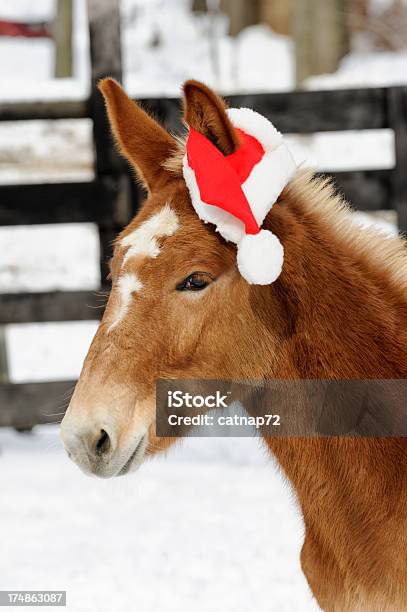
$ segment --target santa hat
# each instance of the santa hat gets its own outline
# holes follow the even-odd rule
[[[261,228],[262,223],[283,189],[292,178],[296,170],[296,165],[281,135],[269,120],[250,109],[227,109],[228,115],[239,136],[240,144],[236,151],[226,156],[202,134],[190,128],[183,165],[183,174],[190,193],[192,204],[200,219],[215,225],[217,230],[224,238],[237,244],[237,263],[240,273],[248,283],[265,285],[274,282],[282,271],[284,250],[279,240],[272,232]]]

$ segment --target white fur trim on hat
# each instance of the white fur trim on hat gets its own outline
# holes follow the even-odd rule
[[[235,127],[256,138],[264,148],[265,154],[258,164],[254,167],[250,175],[242,185],[242,189],[248,201],[259,226],[261,226],[267,214],[288,182],[293,178],[296,170],[296,164],[280,133],[268,119],[251,109],[245,108],[233,109],[227,109],[228,116]]]
[[[248,108],[229,108],[226,111],[229,118],[234,126],[257,139],[262,145],[266,151],[271,151],[277,148],[283,141],[282,135],[267,118],[253,110]]]
[[[293,177],[296,170],[296,167],[290,152],[284,142],[282,143],[273,151],[269,151],[265,153],[261,161],[255,165],[250,175],[242,185],[242,189],[251,207],[253,213],[259,226],[261,226],[266,216],[278,198],[283,189]]]

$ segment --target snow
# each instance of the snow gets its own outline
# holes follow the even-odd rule
[[[23,17],[28,22],[40,22],[47,21],[55,12],[56,0],[37,0],[33,3],[32,0],[18,0],[18,3],[13,3],[8,0],[0,0],[0,18],[7,20],[19,20]]]
[[[155,0],[143,6],[133,0],[125,0],[123,4],[124,43],[123,48],[126,88],[135,96],[179,95],[182,83],[189,78],[200,79],[225,93],[268,90],[277,91],[293,89],[294,83],[294,72],[292,42],[289,38],[273,33],[267,26],[259,25],[248,27],[235,38],[227,36],[228,20],[223,14],[191,16],[190,2],[182,0],[165,3]],[[276,68],[270,71],[270,56]],[[177,36],[172,36],[176,27]]]
[[[389,129],[377,130],[322,132],[301,135],[286,134],[285,138],[298,164],[304,164],[319,171],[337,171],[379,169],[392,169],[395,164],[395,153],[394,132]]]
[[[114,481],[86,479],[64,456],[54,427],[40,427],[31,437],[0,429],[0,487],[2,495],[0,530],[0,589],[67,589],[69,609],[78,612],[129,610],[236,610],[306,611],[316,610],[298,562],[303,528],[292,494],[277,470],[258,447],[257,439],[190,439],[165,457],[151,460],[134,476]],[[122,0],[124,83],[133,96],[179,95],[182,82],[191,77],[204,80],[222,92],[290,91],[294,85],[293,42],[262,25],[249,27],[234,39],[228,36],[225,16],[191,16],[191,0]],[[91,224],[0,228],[0,288],[1,292],[99,288],[99,250],[97,228]],[[90,121],[69,121],[5,123],[0,124],[0,184],[92,180],[94,176]],[[0,39],[0,73],[3,79],[0,100],[85,99],[89,92],[88,38],[85,0],[74,0],[74,78],[53,80],[54,44],[49,40]],[[97,325],[96,321],[11,325],[5,329],[12,382],[71,379],[76,378]],[[286,136],[297,160],[322,170],[393,168],[394,164],[394,133],[390,130]],[[357,49],[344,58],[336,74],[309,78],[308,89],[406,84],[407,75],[407,51],[382,53]],[[53,19],[56,0],[0,0],[0,18],[40,21]],[[383,231],[395,233],[393,211],[373,216]],[[357,213],[353,219],[363,227],[372,222],[372,215]],[[390,0],[372,0],[371,11],[378,14]]]
[[[7,57],[9,61],[1,63],[1,70],[2,78],[8,81],[7,87],[2,87],[1,100],[7,99],[11,95],[12,99],[11,91],[18,87],[23,88],[24,84],[20,82],[22,76],[30,76],[30,72],[31,60],[36,67],[36,77],[41,81],[47,81],[49,78],[49,67],[50,59],[53,49],[53,42],[48,39],[32,39],[28,40],[24,39],[0,37],[0,56]],[[30,55],[30,62],[25,62],[28,52]],[[19,75],[17,80],[15,75]]]
[[[228,19],[219,12],[213,16],[191,14],[189,0],[121,0],[122,22],[124,81],[130,93],[137,97],[160,96],[178,96],[183,82],[189,78],[201,79],[225,93],[265,91],[290,91],[295,85],[295,70],[292,39],[273,32],[268,26],[260,24],[248,27],[234,38],[227,35]],[[51,40],[0,39],[0,55],[7,56],[8,61],[1,64],[1,73],[7,77],[7,86],[0,91],[0,100],[37,99],[40,92],[41,99],[81,99],[87,96],[89,89],[89,44],[86,23],[86,4],[81,0],[74,0],[75,27],[74,32],[74,79],[52,79],[54,48]],[[379,86],[406,84],[407,75],[407,51],[381,52],[368,50],[360,51],[355,50],[343,59],[338,71],[331,75],[318,75],[307,80],[306,87],[314,89],[344,87]],[[33,20],[51,20],[55,12],[55,2],[48,0],[40,0],[34,3],[23,0],[17,4],[4,0],[0,0],[0,17]],[[386,0],[375,0],[370,9],[375,14],[386,8]]]
[[[398,85],[405,85],[407,81],[407,51],[389,52],[382,51],[378,52],[371,51],[348,54],[341,62],[338,71],[333,74],[314,76],[308,79],[306,84],[308,89],[318,89],[357,88],[378,86],[379,87]]]
[[[99,256],[99,234],[95,224],[66,224],[0,227],[0,242],[2,249],[0,264],[0,287],[2,292],[38,291],[65,290],[97,290],[100,285]]]
[[[235,39],[227,35],[227,22],[223,15],[216,14],[211,20],[206,16],[190,15],[190,2],[183,0],[175,0],[165,3],[161,0],[142,2],[138,0],[124,0],[123,5],[123,32],[124,36],[123,55],[125,70],[125,84],[132,95],[142,97],[166,95],[177,96],[184,81],[189,78],[200,79],[224,93],[289,91],[295,87],[295,73],[294,52],[292,39],[274,32],[267,26],[262,24],[246,27]],[[307,89],[326,89],[371,86],[405,85],[407,78],[407,51],[390,52],[376,51],[367,48],[360,51],[356,48],[343,59],[337,73],[310,77],[305,84]],[[377,14],[388,7],[388,0],[375,0],[371,7],[371,14]],[[177,36],[172,35],[176,29]]]
[[[131,20],[124,30],[124,42],[123,55],[125,70],[125,86],[134,97],[161,96],[159,95],[178,96],[183,82],[189,78],[201,80],[225,93],[264,91],[283,91],[293,89],[295,80],[292,44],[291,39],[274,33],[265,25],[257,25],[246,28],[234,39],[227,35],[227,22],[223,16],[217,16],[215,42],[207,35],[211,22],[206,16],[192,18],[184,5],[180,4],[175,11],[168,6],[155,13],[142,13],[132,26]],[[150,32],[159,37],[160,42],[159,46],[152,46],[152,41],[143,36],[142,32]],[[172,36],[172,23],[176,24],[178,36]],[[270,71],[270,56],[278,69]]]
[[[89,93],[89,43],[86,22],[86,3],[82,0],[75,0],[73,5],[75,24],[73,31],[73,79],[53,79],[54,57],[54,42],[49,39],[32,39],[0,37],[0,57],[7,58],[7,61],[0,61],[0,73],[2,77],[7,79],[7,87],[2,87],[0,93],[0,100],[8,102],[26,100],[78,100],[85,99]],[[0,18],[2,19],[52,22],[55,11],[55,0],[20,0],[16,3],[12,3],[8,0],[0,0]]]
[[[390,8],[395,0],[369,0],[369,13],[373,15],[378,14]],[[400,0],[405,3],[407,1],[405,0]]]
[[[191,439],[164,459],[160,458],[149,461],[133,477],[108,481],[86,478],[64,456],[53,427],[41,427],[31,437],[0,429],[0,486],[2,493],[0,562],[1,566],[0,589],[63,589],[67,591],[67,609],[76,612],[103,612],[125,610],[148,612],[152,610],[205,612],[210,609],[268,612],[306,612],[319,609],[312,598],[300,569],[299,558],[303,529],[291,493],[271,462],[266,462],[257,441],[249,439]],[[226,450],[228,445],[235,449],[235,457],[226,462],[224,458],[234,456]]]
[[[91,181],[94,177],[93,165],[92,124],[91,119],[71,120],[1,122],[0,127],[0,184],[84,181]]]
[[[293,89],[295,84],[294,46],[291,38],[274,33],[270,28],[264,25],[255,25],[244,29],[239,35],[235,44],[237,51],[237,82],[235,87],[236,91],[287,91]]]
[[[14,382],[30,382],[50,380],[73,380],[79,377],[81,367],[98,325],[98,321],[78,321],[78,322],[25,324],[9,325],[6,329],[6,344],[13,350],[9,351],[9,364],[10,379]]]
[[[211,63],[207,30],[210,22],[206,19],[192,18],[189,9],[189,2],[183,1],[156,2],[142,3],[125,0],[122,4],[123,42],[123,56],[125,85],[131,94],[136,93],[140,96],[167,95],[179,95],[181,84],[195,72],[197,78],[207,81],[213,80],[213,67]],[[225,24],[223,36],[227,29]]]

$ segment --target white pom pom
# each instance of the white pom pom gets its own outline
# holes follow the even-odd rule
[[[246,234],[238,244],[237,263],[240,273],[248,283],[264,285],[274,282],[279,276],[283,267],[284,252],[283,248],[278,238],[268,230],[262,230],[257,234]]]

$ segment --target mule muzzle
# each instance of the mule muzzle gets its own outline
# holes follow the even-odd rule
[[[135,435],[131,436],[131,442],[124,445],[119,443],[119,435],[114,426],[105,422],[95,423],[90,426],[78,425],[68,413],[61,423],[61,437],[68,456],[87,474],[105,478],[124,475],[136,469],[142,462],[148,442],[148,435],[145,430]]]

